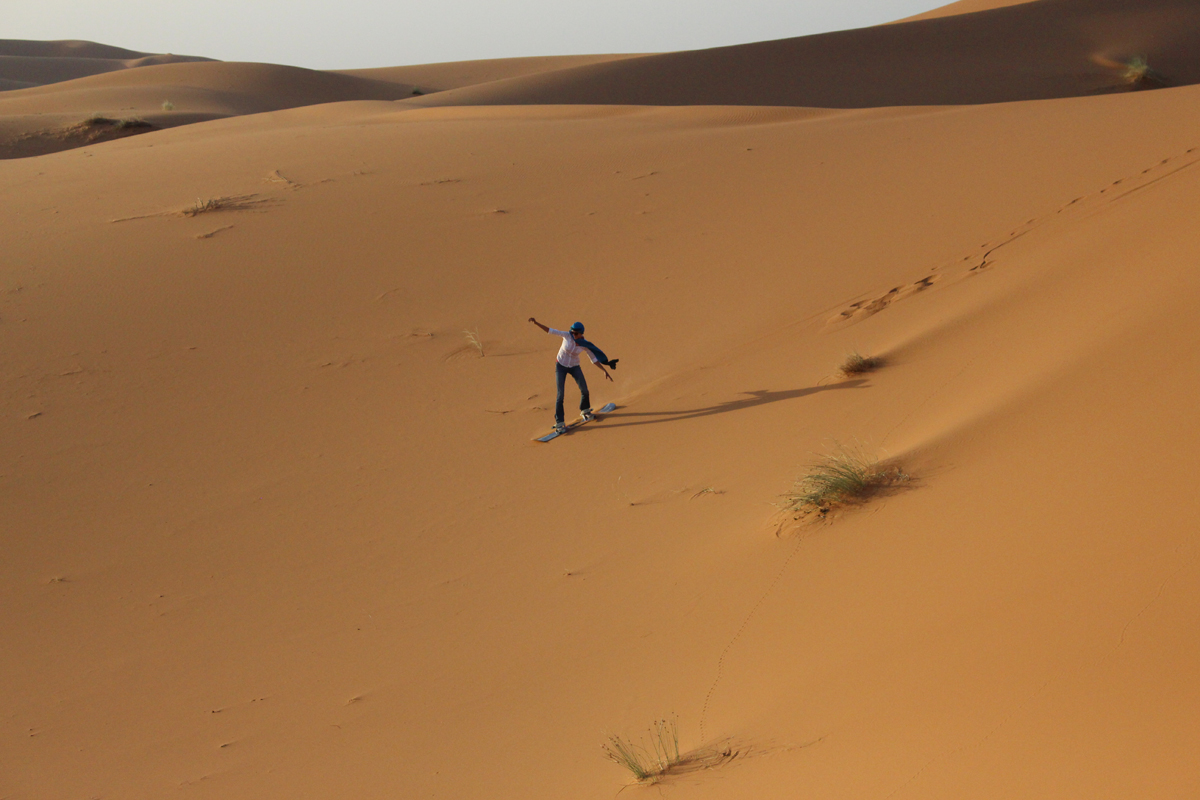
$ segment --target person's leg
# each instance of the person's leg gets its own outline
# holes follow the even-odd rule
[[[565,415],[564,408],[565,380],[568,373],[568,369],[556,362],[556,377],[557,397],[555,409],[555,419],[556,423],[563,423]]]
[[[589,391],[582,367],[578,365],[570,369],[571,373],[575,380],[581,392],[581,399],[580,408],[581,412],[590,410],[591,408]]]

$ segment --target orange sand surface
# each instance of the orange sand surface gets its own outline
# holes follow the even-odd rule
[[[129,106],[191,87],[216,119],[0,164],[0,545],[1,798],[614,798],[1195,798],[1200,788],[1193,755],[1200,744],[1200,505],[1191,481],[1199,438],[1200,87],[1162,65],[1177,86],[987,104],[827,109],[745,103],[541,103],[547,76],[601,95],[633,58],[493,82],[533,81],[530,97],[439,94],[395,102],[409,84],[262,65],[205,63],[146,66],[0,95],[0,114],[58,113],[72,91],[127,93]],[[863,506],[797,519],[779,504],[809,463],[843,443],[891,460],[912,478]],[[582,319],[591,339],[620,361],[612,383],[585,364],[595,406],[614,401],[617,411],[549,444],[556,340],[527,323],[528,316],[560,328]],[[1040,0],[1008,9],[885,26],[906,36],[1013,14],[1064,14],[1109,31],[1114,7],[1189,42],[1189,3]],[[637,740],[663,716],[677,719],[684,764],[653,787],[638,786],[600,750],[610,734]],[[877,372],[843,379],[837,366],[854,350],[884,359]]]

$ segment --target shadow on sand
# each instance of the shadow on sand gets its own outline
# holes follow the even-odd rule
[[[787,400],[796,399],[824,391],[843,389],[864,388],[868,382],[866,379],[857,379],[829,385],[782,391],[760,390],[744,392],[749,397],[725,402],[716,405],[687,410],[651,412],[635,412],[618,410],[605,415],[604,425],[584,430],[598,430],[605,428],[654,424],[685,420],[738,411]],[[647,417],[648,419],[634,420],[638,417]]]

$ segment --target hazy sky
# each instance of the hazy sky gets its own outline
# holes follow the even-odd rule
[[[383,66],[512,56],[667,51],[767,40],[863,26],[894,20],[946,4],[949,0],[555,0],[510,0],[504,3],[481,0],[420,0],[416,2],[373,0],[206,0],[200,3],[159,0],[37,0],[33,2],[7,2],[0,38],[31,39],[86,39],[143,51],[198,55],[228,60],[259,61],[326,69]]]

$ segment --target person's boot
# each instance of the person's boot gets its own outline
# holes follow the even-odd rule
[[[566,433],[568,429],[564,423],[560,421],[556,421],[554,429],[554,432],[558,434],[562,434]]]
[[[581,411],[581,420],[585,423],[593,420],[595,416],[591,408],[588,408]]]

